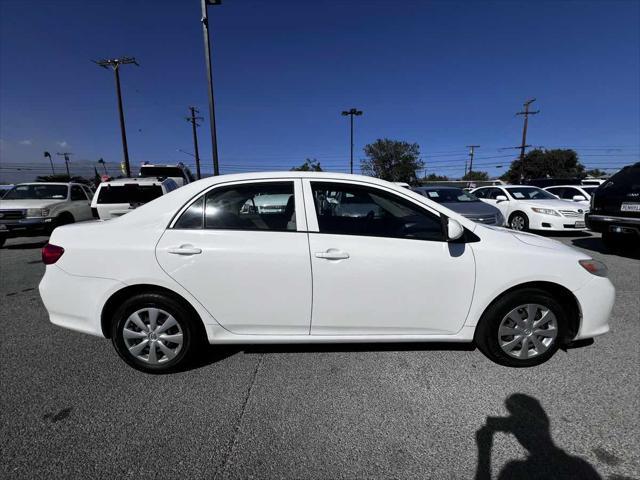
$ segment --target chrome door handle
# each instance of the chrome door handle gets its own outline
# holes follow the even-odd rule
[[[350,255],[346,252],[340,250],[334,249],[329,249],[325,252],[316,252],[314,257],[330,260],[336,260],[349,259]]]
[[[182,255],[193,255],[202,253],[202,249],[188,245],[181,245],[183,246],[170,248],[166,251],[171,254]]]

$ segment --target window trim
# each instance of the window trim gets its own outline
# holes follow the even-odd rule
[[[189,199],[177,212],[170,221],[166,229],[171,230],[197,231],[208,232],[224,231],[282,233],[298,233],[307,231],[307,223],[304,206],[304,198],[302,192],[301,178],[296,177],[283,177],[279,178],[270,178],[223,182],[214,184],[199,192]],[[292,182],[293,186],[296,218],[296,230],[275,230],[253,229],[219,228],[212,228],[208,229],[204,227],[205,223],[204,217],[205,213],[205,209],[203,209],[203,219],[202,228],[196,229],[188,229],[176,228],[175,225],[184,212],[191,207],[191,205],[209,193],[216,189],[231,187],[237,185],[241,185],[263,183],[281,183],[283,182]]]
[[[332,235],[355,236],[365,238],[386,239],[420,241],[434,241],[446,243],[446,236],[442,222],[446,215],[418,201],[408,195],[402,194],[392,189],[380,185],[362,181],[345,180],[341,179],[323,178],[313,179],[303,178],[303,190],[305,201],[305,209],[308,222],[308,233],[327,235]],[[338,233],[320,232],[319,226],[313,198],[313,191],[311,185],[313,182],[322,183],[345,184],[368,188],[375,190],[379,190],[399,198],[414,205],[417,210],[425,211],[429,215],[436,217],[439,221],[441,226],[441,234],[442,238],[438,240],[411,238],[379,235],[365,235],[346,233]],[[421,194],[407,190],[419,196]]]

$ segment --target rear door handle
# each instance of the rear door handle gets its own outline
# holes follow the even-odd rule
[[[202,248],[193,247],[192,245],[182,245],[179,247],[174,247],[167,250],[169,254],[183,255],[187,256],[188,255],[202,254]]]
[[[325,252],[316,252],[314,257],[330,260],[336,260],[349,259],[350,255],[346,252],[336,249],[329,249]]]

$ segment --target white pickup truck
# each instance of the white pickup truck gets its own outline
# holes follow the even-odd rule
[[[35,183],[24,183],[13,186],[0,200],[0,247],[4,244],[7,238],[49,235],[56,226],[91,219],[92,217],[90,206],[93,193],[88,186],[77,183],[66,183],[39,182]]]

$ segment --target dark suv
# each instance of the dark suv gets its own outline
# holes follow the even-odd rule
[[[615,247],[628,240],[630,244],[638,248],[640,244],[640,162],[633,165],[626,166],[604,183],[592,194],[590,212],[585,216],[587,226],[590,230],[602,233],[603,242],[609,247]]]

